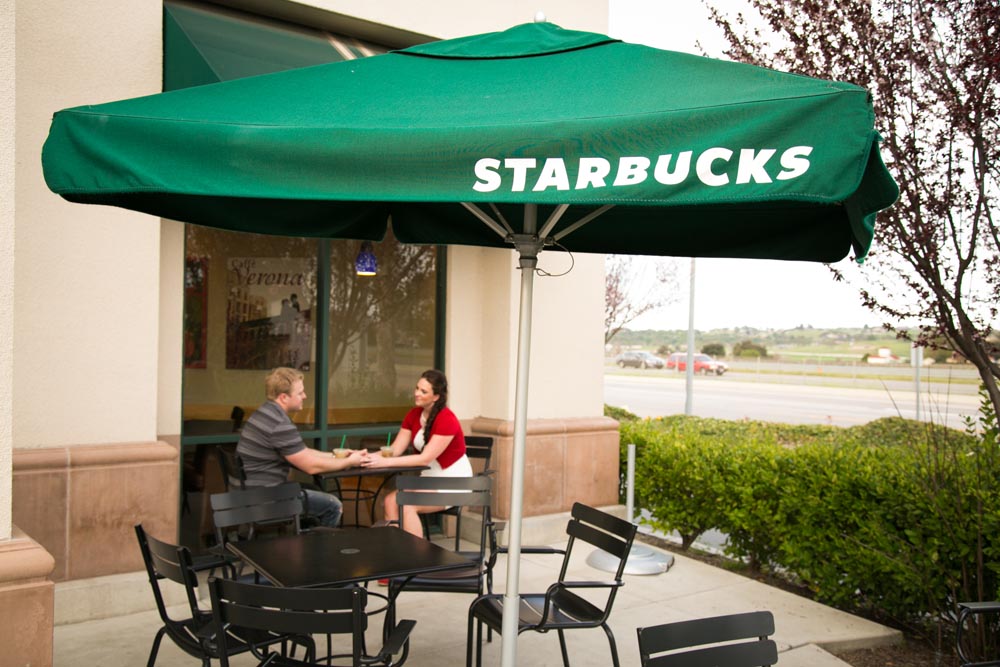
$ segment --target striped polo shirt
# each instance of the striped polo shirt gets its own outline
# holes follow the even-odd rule
[[[287,481],[291,466],[284,457],[301,451],[306,447],[298,430],[284,410],[275,402],[269,400],[255,411],[243,426],[237,447],[237,454],[242,460],[247,479],[246,486],[273,486]]]

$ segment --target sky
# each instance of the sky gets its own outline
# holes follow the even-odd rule
[[[834,281],[828,266],[816,263],[705,258],[696,260],[695,270],[694,327],[700,330],[749,326],[762,329],[782,329],[808,324],[818,328],[880,326],[882,320],[861,305],[857,289]],[[609,35],[626,41],[671,50],[702,54],[697,42],[711,55],[720,57],[724,43],[720,32],[710,21],[701,0],[609,0]],[[668,306],[643,316],[630,324],[629,329],[686,329],[688,325],[690,259],[678,259],[681,298]],[[715,4],[738,10],[745,4],[740,0],[716,0]],[[849,276],[857,269],[849,258],[835,265]]]

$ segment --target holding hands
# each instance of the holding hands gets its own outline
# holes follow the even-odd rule
[[[363,460],[361,465],[366,468],[377,468],[390,467],[390,458],[382,455],[380,452],[366,452],[366,456]]]
[[[333,450],[333,453],[336,458],[346,462],[345,467],[352,467],[361,466],[368,456],[368,452],[364,449],[354,450],[341,448]]]
[[[379,451],[371,452],[366,449],[353,449],[341,448],[333,449],[331,453],[337,460],[340,465],[336,469],[340,470],[353,467],[378,468],[393,467],[393,450],[391,446],[387,445]]]

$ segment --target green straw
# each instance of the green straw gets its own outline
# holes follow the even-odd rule
[[[346,438],[346,434],[344,434],[343,436],[342,434],[342,438],[341,442],[340,447],[342,450],[345,446]]]
[[[391,443],[391,432],[387,432],[386,446],[389,446]]]

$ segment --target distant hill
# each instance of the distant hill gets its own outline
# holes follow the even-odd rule
[[[706,344],[715,343],[723,345],[728,356],[735,344],[749,340],[763,345],[767,348],[769,356],[812,354],[823,354],[833,356],[848,356],[860,358],[866,354],[875,354],[879,348],[889,348],[892,353],[908,359],[910,345],[907,341],[896,339],[894,335],[876,327],[850,328],[817,328],[803,326],[790,329],[758,329],[750,327],[741,327],[696,331],[695,348],[700,351]],[[687,330],[634,330],[624,329],[610,343],[611,351],[616,353],[618,349],[637,348],[657,352],[683,350],[687,341]]]

